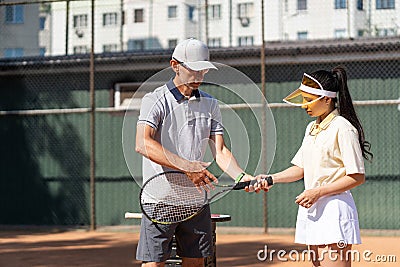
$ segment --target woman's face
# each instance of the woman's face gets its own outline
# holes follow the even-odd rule
[[[329,111],[331,99],[328,97],[324,97],[310,104],[306,104],[301,106],[306,111],[309,116],[314,117],[318,117],[324,115]],[[307,103],[317,99],[321,97],[321,96],[308,93],[302,91],[302,95],[304,103]]]

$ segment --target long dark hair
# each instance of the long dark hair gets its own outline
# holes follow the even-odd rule
[[[345,118],[357,129],[358,133],[358,138],[362,152],[363,157],[368,160],[372,160],[373,156],[374,155],[370,152],[371,144],[365,140],[364,131],[359,119],[356,113],[353,105],[351,96],[348,88],[347,81],[347,75],[346,71],[343,67],[339,66],[329,71],[321,70],[311,73],[311,76],[318,80],[321,84],[325,90],[336,92],[338,92],[338,99],[333,100],[337,102],[337,106],[339,114]]]

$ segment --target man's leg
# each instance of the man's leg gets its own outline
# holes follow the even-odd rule
[[[165,262],[143,262],[141,266],[144,267],[163,267],[165,266]]]
[[[213,236],[211,220],[211,213],[209,207],[206,207],[202,212],[189,220],[181,223],[177,227],[175,232],[175,236],[177,244],[177,253],[183,260],[183,266],[187,267],[196,266],[200,267],[204,266],[204,257],[212,256],[213,252]]]
[[[137,260],[142,261],[142,266],[149,267],[164,266],[166,261],[170,256],[172,248],[172,242],[176,226],[177,225],[163,225],[154,223],[150,221],[147,217],[143,216],[142,218],[141,225],[140,237],[137,249],[136,258]]]
[[[204,267],[204,258],[182,258],[182,267]]]

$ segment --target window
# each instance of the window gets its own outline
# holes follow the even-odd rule
[[[211,47],[218,48],[216,47],[221,47],[221,38],[209,38],[208,41],[208,46]]]
[[[118,21],[117,20],[118,17],[116,12],[112,12],[114,13],[104,13],[103,16],[103,26],[113,26],[117,25]]]
[[[358,37],[362,37],[366,35],[365,34],[368,32],[365,30],[361,29],[360,28],[357,32]]]
[[[135,51],[139,51],[137,50],[141,51],[145,49],[145,41],[143,40],[128,40],[128,50],[130,51],[134,50]]]
[[[9,58],[22,57],[24,55],[24,51],[23,48],[6,48],[4,51],[4,56],[5,58]]]
[[[46,48],[44,47],[40,47],[39,52],[39,56],[45,56],[46,50]]]
[[[335,0],[335,9],[346,9],[347,7],[347,0]]]
[[[6,12],[5,21],[6,23],[15,24],[24,23],[24,6],[22,5],[14,5],[12,6],[6,6]]]
[[[363,0],[357,0],[357,9],[359,10],[363,10]]]
[[[208,8],[208,18],[212,20],[217,20],[221,19],[221,5],[219,4],[217,5],[209,5]]]
[[[307,10],[307,0],[298,0],[297,3],[297,10]]]
[[[118,52],[118,45],[116,44],[105,44],[107,45],[103,45],[103,52]]]
[[[238,17],[241,18],[249,18],[253,16],[253,3],[243,3],[238,5]]]
[[[176,47],[176,46],[178,42],[178,40],[176,39],[169,39],[168,42],[168,48],[172,48],[171,49]]]
[[[76,28],[86,28],[88,24],[88,17],[85,13],[84,15],[74,15],[73,18],[73,27]]]
[[[378,29],[377,31],[377,35],[382,37],[383,36],[395,36],[396,34],[396,30],[392,28],[386,28],[382,29]]]
[[[194,19],[195,6],[190,6],[189,4],[188,9],[188,17],[189,21],[193,21]]]
[[[73,49],[73,53],[76,54],[85,54],[89,52],[87,46],[74,46]]]
[[[395,9],[395,0],[376,0],[376,9]]]
[[[39,18],[39,24],[40,30],[44,30],[45,28],[46,17],[42,16]]]
[[[144,22],[144,10],[142,9],[135,9],[134,12],[134,23],[140,23]]]
[[[298,32],[297,35],[297,39],[300,40],[307,40],[308,32],[304,31],[306,32]]]
[[[177,18],[177,6],[168,6],[168,18]]]
[[[119,82],[114,84],[114,88],[111,90],[110,97],[110,103],[112,103],[115,108],[135,107],[139,109],[141,105],[142,99],[146,93],[154,91],[154,89],[163,85],[163,81],[148,81],[145,83],[138,82],[126,83],[125,82],[119,83]],[[120,114],[124,115],[124,112]]]
[[[254,40],[253,36],[245,36],[243,37],[239,37],[238,40],[238,45],[241,46],[252,46],[254,42]]]
[[[334,37],[337,39],[347,38],[346,37],[346,29],[336,29],[334,33]]]

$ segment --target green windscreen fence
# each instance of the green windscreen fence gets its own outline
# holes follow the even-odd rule
[[[90,1],[17,1],[0,1],[0,224],[15,225],[69,225],[73,226],[138,224],[140,222],[124,219],[125,211],[140,212],[138,197],[142,172],[141,156],[135,152],[135,126],[139,113],[140,101],[145,93],[168,81],[172,76],[172,71],[168,69],[176,39],[164,43],[151,36],[142,40],[131,38],[127,41],[124,34],[140,34],[132,28],[135,5],[124,7],[122,1],[94,1],[97,14],[94,20],[90,20],[91,8]],[[220,44],[216,38],[209,38],[211,60],[231,67],[208,72],[207,77],[213,78],[200,88],[219,100],[225,131],[225,141],[247,173],[277,172],[290,166],[291,160],[300,146],[306,125],[312,120],[302,109],[283,105],[282,99],[299,86],[303,73],[343,65],[348,71],[349,86],[356,110],[364,128],[366,139],[371,143],[374,160],[366,163],[366,183],[352,190],[359,213],[361,229],[399,229],[400,204],[400,40],[396,28],[382,29],[372,24],[357,37],[343,39],[343,31],[338,31],[336,38],[293,40],[293,34],[266,42],[264,63],[260,63],[261,49],[257,38],[241,37],[230,45]],[[232,221],[222,224],[228,226],[263,227],[266,218],[268,227],[294,227],[297,213],[296,196],[304,190],[302,180],[294,183],[276,185],[266,196],[266,203],[263,194],[248,194],[244,192],[232,192],[212,204],[212,212],[232,215]],[[265,75],[265,93],[269,106],[268,112],[264,114],[261,79]],[[90,57],[92,35],[90,31],[92,23],[96,23],[94,29],[95,53]],[[95,186],[91,188],[91,159],[95,164]],[[214,162],[209,169],[218,176],[223,173]],[[90,92],[91,87],[95,91],[94,106],[92,111]],[[266,22],[266,32],[272,34],[275,30]],[[291,17],[284,29],[295,24]],[[109,28],[111,22],[125,28]],[[50,22],[58,23],[61,27],[55,30]],[[222,79],[222,84],[214,84],[212,79]],[[125,12],[127,19],[124,24],[120,16]],[[68,4],[70,14],[69,25],[66,15]],[[104,36],[115,43],[105,44]],[[265,64],[265,74],[261,73],[261,64]],[[91,129],[91,114],[96,118]],[[266,115],[266,125],[260,120]],[[266,149],[266,161],[261,159]],[[90,214],[95,211],[95,223]],[[95,142],[91,147],[92,131]],[[92,147],[96,157],[91,158]],[[264,214],[264,204],[269,212]],[[91,84],[91,73],[95,79]],[[299,37],[306,37],[304,31]]]
[[[1,203],[3,214],[0,219],[2,224],[31,224],[86,225],[90,224],[90,200],[89,177],[90,141],[89,114],[67,113],[58,114],[34,114],[4,115],[0,116],[2,137],[1,170]],[[355,106],[364,127],[367,140],[371,142],[374,155],[374,162],[366,162],[367,182],[352,191],[357,204],[362,228],[383,229],[397,229],[400,216],[398,208],[400,184],[399,176],[400,168],[398,163],[399,153],[400,111],[397,105],[380,104],[372,106]],[[124,220],[123,215],[126,211],[139,211],[138,200],[139,186],[134,180],[126,165],[122,144],[122,129],[125,112],[100,112],[96,112],[96,217],[98,225],[118,225],[136,223]],[[2,89],[1,94],[2,107],[9,111],[15,110],[38,111],[46,109],[80,107],[88,102],[88,90],[74,89],[69,83],[63,88],[41,90],[54,82],[50,79],[65,79],[61,77],[27,77],[18,79],[1,78]],[[283,107],[271,108],[276,128],[276,148],[270,172],[275,172],[290,166],[290,162],[301,143],[305,127],[311,119],[300,109]],[[263,227],[263,194],[247,194],[243,192],[232,192],[212,204],[212,212],[232,215],[233,220],[225,225]],[[276,185],[267,195],[268,227],[294,227],[297,209],[294,199],[303,189],[303,182]],[[354,100],[393,99],[397,96],[399,79],[350,79],[349,83]],[[261,151],[261,139],[250,134],[247,141],[231,143],[228,137],[227,144],[240,155],[250,145],[251,154],[246,170],[255,174],[261,171],[258,161]],[[222,110],[225,128],[235,128],[239,118],[248,130],[258,128],[253,114],[248,110],[237,110],[237,117]],[[296,86],[297,82],[266,83],[269,103],[275,103]],[[110,89],[97,90],[96,101],[105,107],[109,104]],[[141,157],[136,154],[133,159],[136,168],[134,175],[141,176]],[[224,94],[215,92],[221,102],[228,103],[233,100],[224,99]],[[217,174],[222,173],[214,163],[210,169]],[[138,116],[138,112],[132,112],[133,121]]]

